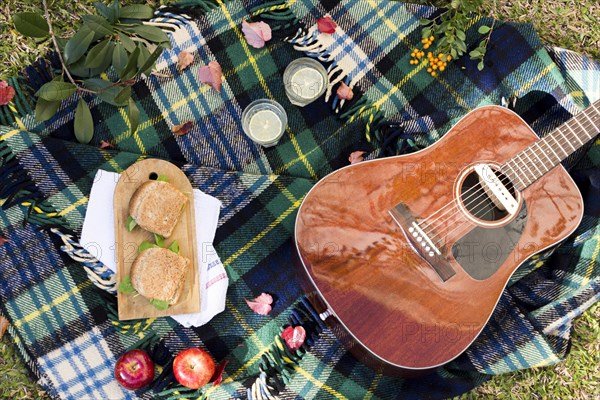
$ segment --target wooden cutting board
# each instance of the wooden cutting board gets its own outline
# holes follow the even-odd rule
[[[118,312],[120,320],[127,320],[154,317],[169,316],[188,313],[195,313],[200,311],[200,301],[198,267],[198,252],[196,238],[194,199],[191,185],[185,174],[175,165],[167,161],[156,159],[147,159],[135,163],[122,173],[115,190],[114,199],[114,206],[117,270],[117,281],[121,282],[124,277],[129,275],[131,267],[138,254],[138,246],[145,240],[155,243],[153,234],[137,226],[130,233],[127,229],[127,220],[129,216],[129,202],[136,189],[143,183],[160,175],[166,176],[171,184],[188,196],[188,201],[171,236],[165,240],[165,247],[169,246],[174,240],[178,241],[181,256],[188,258],[191,262],[178,303],[162,311],[157,309],[145,298],[137,293],[131,294],[118,293]]]

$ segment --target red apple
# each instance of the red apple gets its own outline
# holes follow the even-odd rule
[[[173,370],[176,380],[182,385],[188,388],[197,389],[203,386],[209,382],[214,374],[216,369],[215,362],[209,353],[199,348],[189,348],[179,353],[175,358],[173,364]]]
[[[120,385],[127,389],[132,390],[139,389],[149,384],[154,378],[154,364],[151,358],[144,350],[139,349],[135,349],[126,352],[116,361],[114,374],[115,378]]]

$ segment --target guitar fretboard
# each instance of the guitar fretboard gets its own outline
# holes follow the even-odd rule
[[[600,100],[599,100],[541,139],[532,144],[506,162],[501,167],[502,172],[508,176],[519,191],[526,188],[596,136],[600,131]]]

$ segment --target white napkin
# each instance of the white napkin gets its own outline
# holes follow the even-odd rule
[[[197,235],[197,247],[200,254],[198,267],[200,279],[201,312],[193,314],[184,314],[173,316],[176,321],[186,327],[192,326],[197,327],[205,324],[225,309],[225,301],[228,284],[228,278],[224,268],[212,244],[217,226],[221,204],[219,200],[197,189],[193,189]],[[114,191],[120,175],[109,171],[98,170],[95,176],[89,199],[80,242],[82,246],[110,269],[116,272],[116,264],[113,203]]]

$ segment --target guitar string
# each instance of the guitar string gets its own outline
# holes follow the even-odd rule
[[[550,149],[555,156],[559,159],[558,162],[562,161],[555,151],[551,144],[550,146],[549,139],[552,138],[558,144],[563,153],[565,153],[565,159],[569,154],[564,149],[564,144],[570,144],[570,139],[558,128],[551,132],[543,138],[539,140],[537,140],[521,152],[521,153],[525,152],[528,148],[532,148],[533,153],[538,160],[543,164],[539,155],[532,147],[537,145],[538,148],[545,157],[552,162],[548,154],[547,149],[545,152],[541,147],[540,143],[548,137],[548,141],[545,141],[546,147]],[[587,109],[563,124],[568,127],[571,132],[576,135],[572,128],[568,124],[575,120],[578,124],[584,128],[584,133],[588,136],[589,128],[593,126],[596,132],[600,131],[597,125],[593,122],[592,118],[598,118],[600,111],[596,108],[594,103],[589,108],[593,108],[597,113],[590,118],[587,114]],[[423,222],[425,222],[449,206],[457,206],[451,202],[442,207],[426,218]],[[534,181],[528,178],[529,182],[526,186],[525,184],[525,183],[512,167],[511,168],[507,160],[507,167],[511,169],[515,175],[515,179],[519,179],[526,187]],[[531,173],[531,168],[523,161],[519,158],[519,154],[515,155],[515,163],[522,171],[522,169],[519,165],[519,160]],[[576,119],[582,115],[588,120],[584,123],[589,126],[585,127]],[[561,135],[560,139],[566,141],[562,144],[555,138],[555,132],[559,132]],[[463,201],[467,201],[470,197],[466,197]],[[509,181],[514,181],[514,180],[508,177]],[[547,168],[546,171],[547,172],[552,168]],[[504,175],[508,175],[508,173],[503,173]],[[591,135],[589,139],[593,138]],[[515,182],[512,183],[515,185]]]
[[[458,208],[456,204],[449,203],[421,222],[421,223],[427,226],[422,228],[424,233],[430,236],[442,225],[446,225],[456,213],[447,218],[435,227],[433,223],[442,218],[445,214]],[[568,121],[564,125],[568,128],[572,135],[577,135],[583,131],[588,138],[586,142],[594,137],[587,133],[589,132],[592,125],[597,131],[598,128],[589,117],[585,115],[587,121],[580,122],[574,118]],[[528,169],[530,173],[533,171],[524,160],[519,157],[520,153],[526,153],[528,149],[542,164],[539,150],[548,160],[552,161],[549,156],[547,150],[545,153],[544,151],[539,143],[548,136],[534,142],[515,156],[515,164],[521,169],[519,165],[519,161]],[[464,206],[467,208],[480,198],[484,199],[471,208],[475,209],[485,203],[487,197],[485,191],[481,186],[476,190],[467,196],[463,201],[463,203],[467,202],[470,199],[472,200]],[[553,137],[553,138],[559,145],[565,155],[565,159],[569,154],[564,149],[563,145],[569,143],[573,140],[566,134],[558,129],[557,129],[549,134],[554,136],[555,132],[560,132],[560,140],[565,140],[562,144]],[[454,206],[447,210],[440,216],[428,223],[427,221],[434,215],[448,206]],[[500,170],[502,173],[501,183],[505,184],[513,180],[507,175],[509,174]],[[577,132],[569,125],[573,120],[583,129]],[[548,172],[552,168],[546,168],[545,173],[536,167],[541,176]],[[534,175],[534,179],[528,179],[528,185],[532,183],[539,178]],[[460,227],[461,223],[459,226],[444,234],[448,235]],[[462,194],[463,196],[475,187],[475,185]],[[470,198],[478,193],[482,193],[474,199]],[[527,156],[528,159],[533,163],[531,157]],[[476,218],[482,217],[475,213]],[[545,142],[547,146],[550,146],[549,142]],[[578,140],[581,144],[581,139],[577,137]],[[440,232],[436,232],[436,235],[439,236]],[[554,152],[557,157],[558,155]],[[538,150],[535,149],[536,146]]]
[[[451,230],[445,233],[443,234],[447,236],[449,235],[461,227],[466,222],[468,222],[468,220],[465,220],[461,222]],[[578,124],[581,126],[586,130],[584,132],[589,138],[586,142],[593,138],[593,136],[589,136],[591,135],[586,132],[590,131],[584,127],[581,123]],[[440,240],[436,242],[435,245],[439,247],[441,243],[442,245],[443,243],[444,242]],[[537,141],[533,143],[527,148],[531,147],[531,151],[535,151],[532,146],[536,143],[539,141]],[[477,205],[474,207],[478,207],[485,202],[485,196],[484,199],[483,201],[482,201]],[[566,135],[561,132],[561,136],[565,136],[564,137],[567,141],[569,140],[566,136]],[[444,224],[447,224],[450,219],[451,218],[447,218]],[[564,151],[567,156],[569,155],[563,148],[563,153]],[[594,123],[590,124],[593,125],[595,129],[597,129]],[[536,179],[529,181],[529,185],[530,184]],[[575,132],[569,127],[573,134],[575,134]],[[484,195],[478,196],[480,197],[485,195],[485,191],[483,194]],[[436,235],[439,236],[439,233],[436,232]],[[476,217],[480,217],[478,216],[475,214]],[[431,233],[428,234],[431,235]],[[564,144],[567,142],[563,143]],[[531,168],[530,171],[531,173]]]
[[[577,121],[579,125],[583,128],[583,132],[589,138],[581,145],[583,145],[594,138],[600,131],[590,118],[589,119],[586,114],[586,118],[590,121],[590,125],[594,127],[595,131],[595,134],[589,134],[590,130],[590,126],[588,125],[587,127]],[[445,234],[448,236],[456,231],[456,230],[461,228],[466,222],[473,222],[469,220],[464,220],[458,224],[455,228]],[[463,232],[460,232],[461,235],[467,232],[471,229],[471,227],[467,227]],[[439,247],[439,246],[444,243],[441,241],[440,242],[435,244]],[[561,135],[562,137],[563,135],[568,142],[568,139],[561,131]],[[567,153],[563,148],[563,152],[565,152],[566,156],[567,158],[569,154],[570,153]],[[572,134],[576,134],[571,127]],[[533,142],[531,146],[540,141]],[[570,119],[567,123],[571,121]]]

